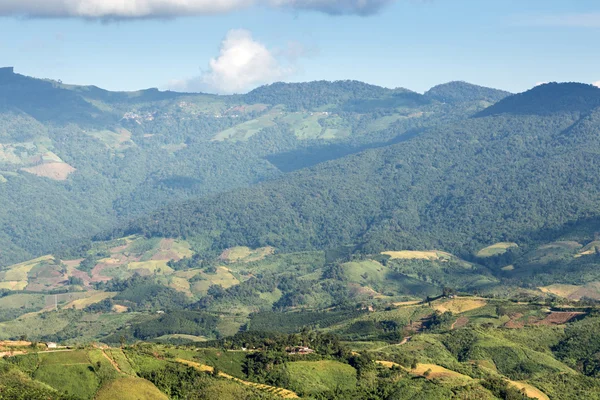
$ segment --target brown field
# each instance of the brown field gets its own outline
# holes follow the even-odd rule
[[[390,251],[382,252],[381,254],[390,256],[392,260],[393,259],[417,259],[432,260],[447,259],[452,257],[452,255],[448,253],[439,251],[411,251],[405,250],[403,251]]]
[[[549,397],[538,389],[531,385],[523,382],[511,381],[507,381],[513,386],[520,390],[524,391],[524,392],[529,398],[541,400],[549,400]]]
[[[472,298],[457,298],[453,299],[436,301],[432,305],[435,310],[443,313],[448,311],[453,313],[458,314],[476,309],[483,307],[487,305],[487,301],[482,299]]]
[[[565,324],[573,319],[586,314],[582,312],[551,312],[545,319],[536,323],[539,325],[560,325]]]
[[[452,330],[461,328],[465,326],[469,323],[469,319],[467,317],[461,316],[452,324],[451,329]]]
[[[0,341],[0,349],[4,350],[5,348],[18,347],[26,347],[31,345],[31,342],[27,341]]]
[[[70,174],[76,171],[76,169],[69,165],[65,163],[52,162],[35,166],[34,167],[24,168],[22,170],[40,177],[44,177],[55,180],[59,181],[63,181],[67,179]]]
[[[579,301],[581,298],[586,297],[600,300],[600,282],[590,282],[583,286],[560,284],[556,284],[544,287],[539,287],[538,289],[543,292],[552,294],[572,300]]]
[[[394,306],[399,307],[403,307],[417,305],[421,303],[423,301],[419,300],[414,300],[416,301],[411,301],[397,302],[393,303]]]

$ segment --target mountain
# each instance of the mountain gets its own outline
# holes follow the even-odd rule
[[[268,85],[243,96],[223,96],[166,92],[151,89],[134,92],[110,92],[94,86],[77,86],[19,75],[11,68],[0,69],[0,201],[5,205],[0,212],[0,265],[7,265],[61,249],[167,205],[248,186],[279,177],[286,173],[372,148],[382,147],[417,135],[423,128],[466,118],[484,107],[476,102],[457,105],[449,105],[427,99],[422,95],[403,89],[392,90],[352,81]]]
[[[527,95],[508,97],[490,111],[473,118],[428,129],[407,141],[335,160],[252,187],[206,199],[175,205],[132,225],[128,231],[147,235],[197,237],[217,250],[241,244],[256,247],[270,245],[287,250],[324,249],[349,244],[361,246],[369,252],[391,249],[442,249],[466,256],[485,246],[498,242],[532,243],[541,238],[545,240],[558,233],[566,224],[597,217],[600,198],[598,170],[600,149],[599,134],[600,109],[596,108],[596,97],[590,96],[580,101],[581,112],[572,112],[571,108],[546,115],[523,112],[515,114],[493,112],[508,104],[520,103]],[[567,103],[579,94],[580,86],[565,84],[556,87],[563,96],[551,100],[553,104]]]
[[[499,114],[550,115],[558,113],[586,113],[591,111],[600,106],[600,88],[592,85],[577,83],[550,83],[541,85],[523,93],[504,99],[493,106],[482,111],[479,115],[484,116],[497,115]]]
[[[376,108],[384,108],[421,105],[427,104],[429,101],[419,94],[403,88],[395,89],[388,89],[356,81],[347,80],[331,82],[325,81],[319,81],[303,83],[284,83],[280,82],[260,87],[243,96],[244,100],[250,103],[283,104],[292,110],[312,109],[327,106],[336,106],[342,109],[356,109],[360,106],[366,107],[368,112]]]
[[[458,103],[465,102],[482,101],[491,103],[495,103],[511,95],[511,93],[504,91],[475,85],[460,81],[455,81],[444,84],[438,85],[432,88],[424,94],[425,98],[431,99],[447,103]]]

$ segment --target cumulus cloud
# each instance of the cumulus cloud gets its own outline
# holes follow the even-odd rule
[[[260,6],[296,10],[309,10],[322,12],[334,15],[347,14],[368,15],[377,12],[384,6],[396,0],[0,0],[0,16],[50,17],[60,18],[65,17],[93,19],[124,19],[147,18],[169,18],[183,16],[221,14],[232,12],[254,6]]]
[[[168,88],[175,91],[220,93],[222,94],[241,93],[260,85],[274,82],[283,79],[296,71],[295,63],[302,54],[301,45],[293,43],[288,50],[270,50],[263,44],[255,40],[250,31],[240,29],[229,31],[221,44],[220,52],[218,56],[210,60],[208,69],[199,76],[194,78],[170,82]]]
[[[600,88],[600,81],[598,81],[591,84],[595,86],[599,88]]]

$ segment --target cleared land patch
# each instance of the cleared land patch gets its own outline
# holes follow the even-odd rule
[[[434,302],[432,306],[435,310],[443,313],[448,311],[457,314],[481,308],[487,305],[487,301],[481,299],[469,298],[455,298],[453,299],[443,300]]]
[[[480,250],[476,255],[481,258],[493,257],[494,256],[501,255],[507,252],[511,248],[515,248],[520,247],[516,243],[508,242],[500,242],[484,248]]]
[[[92,294],[88,297],[84,298],[75,300],[65,305],[64,308],[68,309],[72,308],[80,310],[109,298],[115,297],[118,294],[115,292],[97,292]]]
[[[509,380],[508,382],[513,386],[520,390],[523,390],[528,397],[533,399],[544,400],[550,400],[548,396],[538,389],[531,385],[524,382],[520,382],[514,381]]]
[[[330,360],[323,360],[321,361],[300,361],[288,363],[286,366],[291,380],[290,384],[297,392],[301,392],[308,395],[339,389],[350,389],[356,386],[356,370],[349,365]]]
[[[390,256],[392,260],[393,259],[407,259],[412,260],[416,259],[431,260],[450,259],[452,255],[448,253],[439,251],[411,251],[405,250],[403,251],[390,251],[382,252],[381,254]]]
[[[248,247],[238,246],[240,247],[234,247],[226,250],[221,254],[220,259],[227,262],[243,262],[247,263],[261,260],[265,258],[270,255],[274,254],[275,249],[272,247],[266,247],[260,248],[253,250]]]
[[[124,377],[109,382],[101,387],[95,397],[95,400],[137,400],[141,399],[154,400],[168,400],[168,397],[157,388],[150,382],[144,379],[133,377]]]
[[[538,289],[545,293],[549,293],[561,297],[577,301],[584,297],[595,299],[600,299],[600,282],[590,282],[583,286],[564,284],[555,284],[543,287],[539,287]]]
[[[70,174],[77,170],[68,164],[64,163],[53,162],[21,169],[24,171],[40,177],[48,178],[53,180],[62,181],[66,180]]]

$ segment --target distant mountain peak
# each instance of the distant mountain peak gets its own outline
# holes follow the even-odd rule
[[[448,103],[455,103],[479,101],[485,101],[494,103],[503,99],[506,97],[511,95],[511,93],[501,90],[481,86],[462,81],[454,81],[435,86],[425,93],[424,95],[431,99]]]
[[[525,92],[508,97],[494,105],[482,111],[478,116],[486,116],[503,114],[542,115],[549,115],[561,112],[588,112],[597,107],[600,107],[600,88],[593,85],[573,82],[562,83],[552,82],[545,84],[539,85]]]

